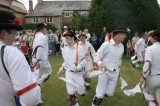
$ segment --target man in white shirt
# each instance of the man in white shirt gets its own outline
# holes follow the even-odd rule
[[[36,80],[36,79],[30,68],[30,67],[27,62],[26,59],[22,53],[16,48],[12,46],[11,46],[15,38],[16,31],[22,30],[23,29],[21,25],[21,19],[15,17],[15,15],[9,12],[0,10],[0,17],[4,17],[0,19],[0,46],[1,50],[0,52],[1,56],[0,63],[0,85],[1,83],[0,92],[0,105],[3,106],[19,106],[20,104],[23,106],[34,106],[38,105],[41,101],[41,90],[39,86],[35,84]],[[16,102],[15,100],[16,97]],[[19,101],[18,99],[19,97]]]
[[[89,89],[90,91],[90,85],[91,81],[90,74],[92,70],[93,72],[94,67],[93,69],[93,64],[92,57],[94,57],[95,51],[93,47],[90,43],[86,41],[87,37],[85,33],[83,32],[82,31],[79,35],[79,40],[80,38],[79,45],[80,45],[84,48],[85,52],[86,60],[85,71],[84,75],[85,79],[85,84],[87,92]]]
[[[42,84],[44,82],[48,80],[52,72],[52,69],[49,62],[48,57],[48,38],[46,34],[45,36],[46,32],[46,24],[44,23],[39,23],[39,25],[38,23],[36,27],[37,33],[35,34],[35,38],[33,44],[32,62],[33,62],[32,66],[34,69],[35,76],[37,77],[37,82],[38,84]],[[41,77],[40,73],[42,73],[43,71],[43,75]]]
[[[83,75],[83,70],[85,66],[86,62],[85,54],[84,50],[82,46],[78,45],[78,43],[75,43],[76,36],[75,36],[73,32],[69,31],[65,33],[64,37],[65,37],[68,44],[68,46],[65,46],[62,50],[62,54],[64,61],[61,68],[60,67],[58,74],[56,75],[60,76],[66,69],[66,75],[65,73],[66,80],[73,82],[79,86],[74,86],[70,84],[66,83],[67,93],[68,91],[68,97],[70,105],[71,106],[79,106],[77,99],[76,94],[77,93],[82,96],[86,95],[85,94],[85,91]]]
[[[142,33],[142,36],[137,42],[135,45],[135,53],[137,57],[138,58],[134,60],[130,59],[132,60],[132,64],[133,66],[138,68],[139,66],[139,64],[137,63],[141,62],[141,64],[144,60],[144,54],[146,46],[145,41],[146,40],[148,36],[147,32],[146,31],[143,35]]]
[[[120,70],[119,70],[121,63],[121,59],[124,52],[124,45],[120,42],[123,42],[126,37],[127,33],[127,28],[123,27],[117,27],[115,31],[113,31],[113,35],[111,40],[109,40],[102,44],[102,45],[99,49],[94,57],[94,60],[98,65],[100,69],[101,70],[105,71],[104,73],[98,76],[98,82],[96,90],[96,94],[93,99],[92,106],[99,106],[102,101],[103,98],[105,94],[108,96],[113,96],[117,82],[117,81],[119,74]]]
[[[145,62],[143,68],[143,74],[142,74],[143,76],[140,81],[142,85],[146,80],[146,84],[143,92],[147,103],[148,103],[148,106],[156,106],[160,106],[160,61],[159,63],[160,59],[160,49],[159,51],[160,45],[160,29],[156,29],[151,36],[151,41],[153,45],[148,47],[147,48],[145,54]],[[155,95],[157,100],[157,102],[154,98],[153,94],[155,91]],[[158,102],[158,105],[157,104]]]

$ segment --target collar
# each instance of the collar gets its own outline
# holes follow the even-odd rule
[[[115,45],[115,41],[112,39],[111,38],[110,43],[113,45]]]
[[[83,42],[79,41],[80,46],[81,44],[85,44],[87,42]]]
[[[152,45],[155,45],[160,44],[159,42],[156,42]]]
[[[76,48],[77,44],[76,42],[73,47],[67,46],[70,48]]]
[[[122,44],[120,43],[117,45],[113,39],[111,39],[110,42],[112,45],[115,45],[120,46]]]

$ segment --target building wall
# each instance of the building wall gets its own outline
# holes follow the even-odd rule
[[[26,19],[26,24],[33,23],[33,18],[31,17],[32,18],[29,17],[24,18]]]
[[[65,14],[62,14],[62,25],[65,26],[72,27],[72,24],[73,16],[67,16],[66,18]]]
[[[53,23],[57,29],[60,29],[62,27],[61,24],[61,17],[59,16],[55,17],[53,17]]]
[[[52,24],[54,24],[57,29],[61,28],[61,17],[59,16],[55,16],[57,17],[53,17],[53,21]],[[27,24],[32,23],[34,23],[34,17],[26,17],[26,22]],[[38,23],[46,23],[46,17],[38,17],[39,21]]]

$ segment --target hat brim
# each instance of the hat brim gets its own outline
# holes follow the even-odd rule
[[[16,29],[18,31],[23,30],[23,27],[21,25],[13,24],[0,24],[0,29]]]
[[[40,30],[41,29],[46,28],[46,26],[41,26],[43,27],[36,28],[36,30]]]
[[[73,35],[65,34],[62,36],[67,37],[65,36],[75,37]]]
[[[125,33],[127,34],[130,33],[124,30],[116,30],[112,32],[113,34],[116,33]]]

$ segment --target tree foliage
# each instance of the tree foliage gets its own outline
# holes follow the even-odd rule
[[[109,32],[114,30],[115,27],[120,26],[125,26],[130,28],[133,34],[135,31],[142,32],[150,30],[157,28],[160,24],[160,11],[157,0],[92,0],[92,1],[89,13],[87,17],[85,17],[85,26],[83,21],[82,20],[84,17],[81,17],[81,15],[74,17],[74,21],[77,20],[79,20],[76,24],[78,28],[78,29],[86,27],[87,28],[91,31],[94,31],[100,34],[100,31],[101,33],[103,27],[105,26]]]

